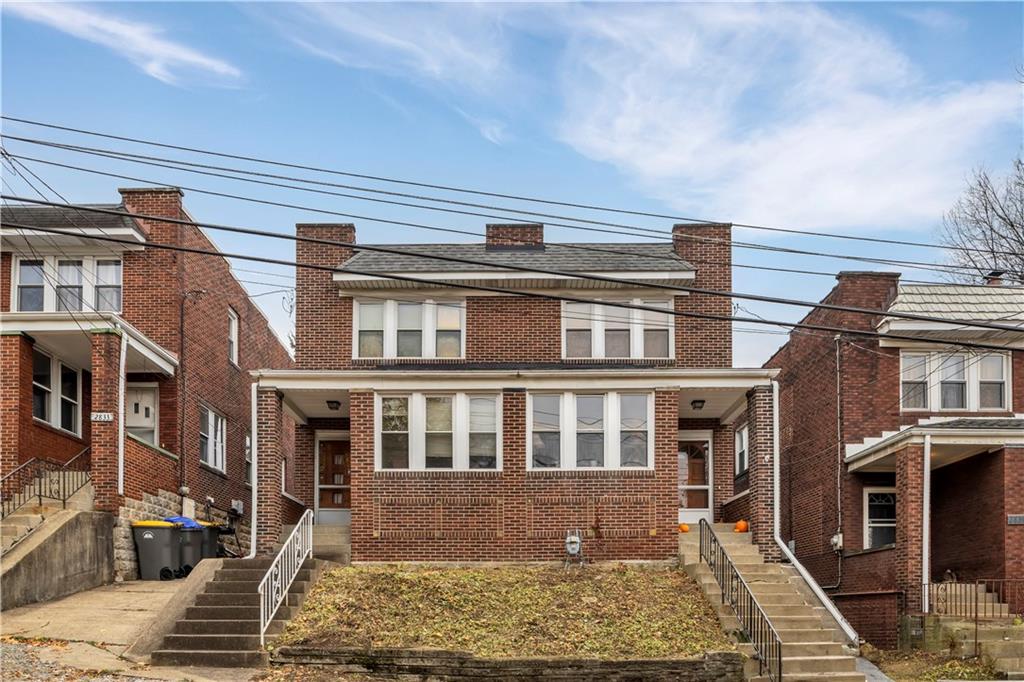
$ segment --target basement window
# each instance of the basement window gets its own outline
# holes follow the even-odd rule
[[[896,493],[895,488],[864,488],[864,516],[863,543],[864,549],[872,549],[896,544]]]

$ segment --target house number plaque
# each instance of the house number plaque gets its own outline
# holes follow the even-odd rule
[[[1024,525],[1024,514],[1012,514],[1008,516],[1008,525]]]
[[[113,422],[114,418],[113,413],[107,412],[91,412],[91,422]]]

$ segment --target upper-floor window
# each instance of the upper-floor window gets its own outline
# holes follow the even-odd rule
[[[202,405],[199,409],[200,421],[200,462],[220,471],[226,471],[226,421],[225,417]]]
[[[235,365],[239,365],[239,316],[230,306],[228,309],[228,356],[230,361]]]
[[[36,348],[33,351],[32,399],[33,417],[74,434],[79,434],[81,426],[81,371]]]
[[[1010,364],[1008,355],[1000,353],[981,354],[946,352],[914,352],[906,351],[901,354],[901,405],[903,410],[940,411],[1000,411],[1009,409],[1010,383]]]
[[[634,468],[650,468],[653,463],[653,398],[651,393],[609,393],[537,393],[528,395],[528,440],[530,444],[529,469]]]
[[[355,358],[459,358],[464,356],[465,342],[464,334],[465,320],[464,303],[459,301],[429,299],[422,301],[382,301],[356,300],[353,305],[355,318],[353,346]]]
[[[747,472],[749,465],[749,433],[748,426],[744,425],[735,431],[735,470],[734,475],[739,476]]]
[[[665,313],[654,311],[594,303],[564,302],[562,310],[563,356],[567,358],[595,358],[616,359],[667,358],[672,357],[672,331],[674,327],[670,301],[633,299],[615,302],[665,309]]]
[[[495,470],[499,468],[501,455],[500,398],[497,394],[452,393],[438,394],[411,393],[399,395],[377,395],[376,461],[378,470]]]
[[[863,549],[869,549],[882,547],[894,544],[896,540],[896,492],[894,488],[865,488],[863,492],[864,496],[864,506]]]
[[[15,284],[12,304],[15,311],[99,311],[120,312],[122,305],[122,262],[118,259],[88,256],[72,257],[45,256],[36,258],[19,258],[14,272]]]

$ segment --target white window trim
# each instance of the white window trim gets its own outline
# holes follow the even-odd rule
[[[353,303],[352,338],[352,359],[396,359],[406,360],[436,359],[437,305],[458,306],[460,314],[460,354],[456,357],[446,357],[440,359],[464,359],[466,354],[466,312],[464,299],[437,299],[429,298],[421,300],[369,300],[363,301],[354,297]],[[398,308],[398,303],[422,303],[421,346],[422,356],[397,356]],[[359,333],[360,329],[359,312],[362,304],[383,304],[383,354],[379,357],[372,356],[364,358],[359,355]]]
[[[156,382],[128,382],[126,385],[126,390],[139,389],[146,389],[153,390],[155,394],[154,407],[154,446],[160,447],[160,426],[159,411],[160,403],[159,384]],[[127,400],[125,409],[127,410]]]
[[[203,461],[202,456],[202,452],[200,449],[200,463],[205,466],[226,474],[228,421],[224,415],[211,407],[207,404],[203,403],[199,406],[208,412],[210,419],[206,425],[206,433],[208,441],[211,445],[211,457],[212,461]],[[223,428],[221,431],[221,440],[218,444],[217,439],[211,438],[210,431],[215,423],[213,416],[219,417],[223,422]],[[203,432],[202,420],[200,420],[200,433]],[[218,450],[216,445],[220,445],[219,459],[218,456]]]
[[[864,487],[862,495],[863,499],[862,524],[862,549],[874,549],[891,546],[889,545],[880,545],[878,548],[869,546],[870,537],[869,512],[869,505],[868,503],[869,495],[873,493],[889,493],[896,494],[897,490],[895,487],[881,486],[875,487]],[[899,499],[897,495],[896,504],[899,505]]]
[[[645,390],[627,391],[597,391],[579,390],[563,392],[528,391],[526,398],[526,458],[527,470],[548,471],[576,470],[581,471],[632,470],[642,471],[654,469],[655,438],[654,409],[654,392]],[[576,400],[577,395],[604,395],[604,425],[605,465],[601,467],[576,467]],[[648,448],[647,465],[642,467],[621,466],[620,437],[621,431],[619,398],[620,394],[643,394],[647,396],[647,440]],[[560,465],[556,467],[534,467],[532,446],[533,440],[533,397],[535,395],[560,395]]]
[[[561,355],[563,359],[577,360],[602,359],[617,360],[634,359],[671,360],[675,358],[675,316],[671,314],[674,304],[673,299],[654,299],[648,297],[627,299],[605,299],[595,300],[591,305],[591,318],[590,323],[592,355],[588,358],[567,356],[567,344],[566,305],[573,302],[562,301],[560,311],[561,343]],[[668,319],[668,356],[644,356],[644,310],[613,307],[616,314],[629,315],[630,345],[630,357],[618,356],[606,358],[604,352],[606,324],[603,315],[602,302],[613,303],[624,303],[632,305],[653,305],[659,303],[667,303],[666,312]]]
[[[449,392],[432,392],[374,393],[374,443],[375,471],[394,472],[444,472],[457,471],[461,473],[490,473],[503,470],[502,393],[497,391]],[[452,396],[453,400],[453,465],[452,469],[440,468],[425,468],[426,420],[426,397]],[[469,397],[495,397],[496,418],[496,467],[488,469],[469,469]],[[408,397],[409,468],[383,468],[381,447],[382,401],[386,397]]]
[[[58,311],[56,290],[59,283],[57,262],[64,260],[82,260],[82,312],[88,312],[97,307],[96,296],[96,275],[97,261],[117,260],[121,262],[121,283],[121,311],[99,311],[121,313],[124,307],[124,259],[119,255],[79,255],[73,254],[65,255],[15,256],[11,271],[11,288],[10,311],[20,312],[18,304],[18,292],[20,277],[21,261],[43,261],[43,310],[30,312],[69,312],[67,311]]]
[[[740,476],[748,472],[750,467],[749,425],[745,424],[734,431],[734,477]],[[745,465],[741,471],[740,467],[740,460],[739,456],[741,451],[745,454]],[[741,437],[746,446],[741,450],[739,444]]]
[[[230,305],[228,308],[228,337],[229,361],[236,366],[239,366],[239,359],[240,319],[238,314]]]
[[[250,487],[252,486],[252,433],[251,429],[247,429],[245,434],[244,449],[244,484]]]
[[[32,349],[36,351],[50,359],[51,384],[48,402],[48,413],[49,419],[45,420],[37,417],[33,414],[33,420],[77,437],[81,437],[82,429],[82,381],[83,377],[81,369],[70,363],[63,361],[55,354],[37,344]],[[60,370],[62,366],[75,371],[77,378],[77,394],[75,400],[78,407],[76,413],[75,430],[70,430],[61,427],[60,411],[61,403]],[[31,385],[36,385],[33,380]]]
[[[965,356],[966,403],[964,408],[942,408],[941,403],[941,373],[940,366],[944,358],[951,354],[947,351],[924,352],[915,350],[902,350],[899,356],[899,388],[901,412],[925,414],[933,413],[1012,412],[1012,372],[1013,364],[1009,353],[991,352],[957,352],[952,354]],[[1004,385],[1003,408],[981,408],[980,403],[980,357],[994,355],[1003,358]],[[925,371],[927,386],[925,408],[906,407],[903,402],[903,357],[907,355],[927,355]]]

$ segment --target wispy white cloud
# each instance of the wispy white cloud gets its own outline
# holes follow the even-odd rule
[[[912,5],[898,5],[893,11],[899,16],[927,29],[935,31],[959,31],[967,28],[967,22],[963,17],[949,11],[935,7],[916,7]]]
[[[190,76],[213,78],[220,82],[234,82],[241,78],[242,72],[230,63],[207,55],[193,48],[165,37],[161,27],[120,17],[87,5],[44,2],[4,2],[3,10],[23,19],[43,24],[73,36],[105,47],[119,54],[133,63],[149,75],[165,83],[177,85]]]

